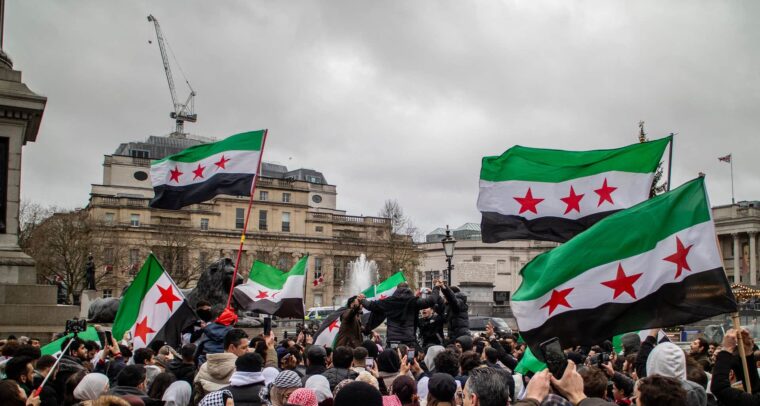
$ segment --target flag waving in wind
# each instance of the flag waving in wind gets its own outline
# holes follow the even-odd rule
[[[666,327],[689,323],[736,310],[736,303],[727,280],[716,242],[716,235],[703,178],[697,178],[678,188],[608,217],[559,247],[538,256],[521,270],[523,281],[510,302],[522,335],[537,355],[536,345],[556,335],[564,347],[597,343],[617,334],[649,328]]]
[[[306,269],[309,255],[304,255],[287,273],[260,261],[255,261],[246,283],[236,286],[234,290],[234,298],[244,309],[285,318],[303,318],[305,314],[304,309],[304,293]]]
[[[483,158],[480,179],[480,190],[477,205],[482,215],[482,242],[491,243],[509,239],[531,239],[564,242],[586,229],[601,219],[617,211],[628,208],[648,199],[656,169],[665,149],[673,137],[667,137],[659,140],[635,144],[618,149],[587,151],[567,151],[529,148],[520,146],[512,147],[501,155]]]
[[[220,194],[239,196],[250,196],[253,179],[258,170],[266,130],[261,130],[234,135],[218,142],[193,146],[178,153],[152,162],[150,172],[155,195],[150,203],[150,207],[176,210],[188,205],[206,201]]]
[[[399,271],[389,277],[377,285],[373,285],[362,292],[368,300],[382,300],[392,295],[396,290],[398,284],[406,281],[405,277],[402,272]]]
[[[126,332],[130,332],[135,349],[146,347],[155,339],[162,340],[174,347],[181,345],[181,330],[190,322],[197,319],[197,317],[180,290],[152,253],[151,253],[122,298],[112,329],[113,337],[120,341]]]

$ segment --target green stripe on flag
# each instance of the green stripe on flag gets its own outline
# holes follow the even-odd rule
[[[394,288],[400,283],[407,282],[403,273],[399,271],[395,273],[377,285],[373,285],[361,292],[368,298],[372,298],[386,291]]]
[[[53,355],[57,353],[62,350],[61,346],[66,339],[73,336],[75,334],[71,333],[52,342],[42,347],[41,348],[41,355]],[[78,338],[81,340],[87,341],[91,340],[100,343],[98,335],[96,329],[92,326],[88,326],[86,330],[82,332],[78,333]]]
[[[270,289],[277,290],[281,290],[287,279],[292,276],[304,276],[309,255],[304,255],[288,272],[284,272],[277,268],[257,260],[253,264],[249,277],[250,280],[256,283],[264,286]]]
[[[129,331],[134,325],[139,314],[141,304],[145,295],[160,277],[164,273],[164,269],[152,252],[150,253],[137,275],[123,296],[112,327],[112,333],[114,338],[121,340],[125,332]]]
[[[704,179],[700,177],[689,182],[670,192],[655,197],[626,210],[620,211],[600,221],[590,228],[562,245],[533,259],[520,272],[523,278],[521,285],[512,297],[513,301],[533,300],[541,297],[555,287],[572,279],[595,267],[637,255],[652,250],[658,242],[679,231],[704,222],[711,220],[711,212],[704,190]],[[669,219],[664,224],[661,219]]]
[[[547,365],[536,358],[532,353],[530,347],[526,347],[526,350],[523,355],[521,359],[515,368],[515,372],[524,375],[529,372],[537,373],[547,368]]]
[[[237,134],[220,141],[213,143],[197,145],[184,150],[177,154],[169,156],[159,160],[152,161],[152,166],[166,161],[185,162],[196,162],[209,156],[228,151],[241,151],[245,150],[252,151],[259,151],[263,140],[264,130],[258,130]]]
[[[570,151],[532,148],[520,146],[516,146],[509,149],[500,156],[483,157],[480,179],[495,182],[515,180],[526,181],[551,182],[560,182],[581,177],[588,176],[610,171],[617,171],[637,173],[647,173],[654,172],[662,156],[666,146],[671,141],[672,135],[658,140],[635,144],[616,149],[585,151]]]

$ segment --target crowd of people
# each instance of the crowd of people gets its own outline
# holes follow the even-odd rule
[[[113,339],[106,345],[72,336],[62,343],[61,350],[67,349],[57,366],[55,356],[41,354],[39,340],[23,337],[0,340],[0,369],[5,380],[0,381],[0,405],[87,406],[127,405],[206,406],[454,406],[627,405],[650,406],[760,405],[760,383],[753,340],[747,331],[741,331],[749,368],[750,393],[745,389],[736,330],[727,330],[720,345],[696,338],[687,352],[667,340],[658,341],[658,330],[653,330],[643,341],[638,334],[623,335],[621,352],[615,352],[609,340],[593,346],[566,348],[567,368],[555,375],[546,370],[526,373],[518,366],[527,349],[514,334],[499,334],[489,325],[485,333],[472,334],[467,327],[467,299],[462,293],[441,283],[428,295],[416,294],[404,284],[399,285],[393,295],[383,301],[370,301],[360,295],[349,300],[340,316],[341,324],[333,346],[321,346],[305,331],[277,340],[273,333],[251,337],[228,320],[211,320],[208,303],[200,303],[197,310],[203,319],[187,330],[187,343],[176,349],[155,339],[146,348],[136,348]],[[362,308],[386,322],[387,332],[385,339],[362,322]]]

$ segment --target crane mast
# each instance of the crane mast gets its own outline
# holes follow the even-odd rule
[[[172,135],[173,137],[184,138],[186,134],[184,131],[184,121],[197,122],[197,115],[194,111],[194,98],[196,94],[190,85],[189,81],[185,80],[190,89],[190,93],[186,101],[183,103],[178,99],[166,48],[165,40],[158,21],[154,16],[150,15],[146,19],[154,24],[157,39],[168,84],[173,105],[173,110],[169,116],[174,119],[176,124],[175,131]]]

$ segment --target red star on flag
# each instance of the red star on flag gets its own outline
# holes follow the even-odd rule
[[[217,169],[226,169],[226,163],[230,161],[231,160],[224,157],[226,156],[222,155],[220,159],[220,161],[214,163],[217,167]]]
[[[137,323],[135,327],[135,332],[134,334],[135,338],[140,338],[144,344],[148,345],[147,336],[148,334],[157,332],[148,326],[147,317],[146,315],[142,321]]]
[[[537,215],[536,206],[545,199],[539,198],[534,198],[532,194],[531,188],[529,188],[525,196],[526,197],[513,197],[521,206],[519,213],[520,215],[526,211],[530,211]]]
[[[260,299],[267,298],[268,296],[267,292],[265,291],[259,290],[259,292],[257,296],[254,298]]]
[[[170,171],[170,181],[174,181],[178,183],[179,183],[179,177],[184,174],[183,173],[179,171],[177,166],[175,164],[175,168],[174,169]]]
[[[687,247],[685,247],[681,240],[677,236],[676,239],[677,251],[673,254],[663,259],[663,260],[667,261],[672,262],[677,265],[677,269],[676,274],[674,280],[680,277],[682,273],[683,269],[691,271],[690,267],[687,261],[687,256],[690,250],[693,247],[693,243]]]
[[[316,287],[319,285],[319,279],[314,279],[313,282],[313,286]]]
[[[275,299],[275,296],[281,292],[278,291],[273,293],[272,292],[271,297],[273,299]]]
[[[580,212],[579,204],[584,195],[585,194],[575,194],[573,186],[571,186],[569,196],[559,199],[567,205],[566,211],[563,213],[567,215],[570,211],[575,210],[578,212]]]
[[[381,294],[379,297],[379,300],[382,300],[388,297],[389,296],[383,295],[385,294]]]
[[[595,190],[599,197],[598,207],[606,201],[614,205],[614,203],[611,194],[618,188],[616,187],[608,186],[607,180],[605,177],[603,184],[601,188]]]
[[[194,180],[200,177],[200,178],[204,178],[203,173],[206,167],[204,167],[199,163],[197,168],[196,169],[192,171],[194,175],[193,181]]]
[[[173,303],[179,301],[181,302],[182,300],[174,294],[172,285],[171,284],[166,288],[164,288],[159,285],[157,285],[161,295],[156,304],[157,305],[162,303],[166,303],[171,311],[173,311]]]
[[[337,318],[328,326],[329,332],[332,332],[334,328],[339,328],[340,319],[338,318]]]
[[[628,293],[633,299],[637,299],[633,285],[641,276],[644,273],[635,274],[629,276],[625,274],[622,264],[619,263],[616,279],[600,283],[614,290],[613,299],[615,299],[623,293]]]
[[[545,303],[541,308],[549,307],[549,317],[557,307],[561,305],[566,307],[571,308],[571,307],[567,301],[566,298],[569,294],[574,288],[567,288],[562,290],[558,290],[554,289],[548,302]]]

